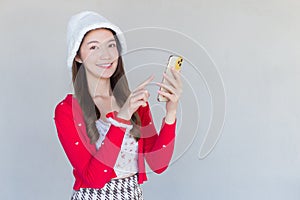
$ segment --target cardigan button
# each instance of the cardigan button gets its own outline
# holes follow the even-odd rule
[[[162,145],[163,148],[167,147],[165,146],[167,145]]]
[[[79,143],[80,142],[75,142],[75,145],[78,145]]]
[[[79,123],[78,126],[81,126],[83,124]]]
[[[105,168],[104,172],[106,173],[107,171]]]

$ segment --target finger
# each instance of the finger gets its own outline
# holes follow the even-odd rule
[[[148,97],[149,97],[147,90],[146,92],[141,91],[141,92],[134,94],[131,99],[131,103],[134,103],[140,100],[147,101],[148,101]]]
[[[150,95],[150,94],[147,90],[143,89],[141,90],[136,91],[131,94],[131,97],[134,97],[140,94],[145,94],[148,98]]]
[[[135,102],[134,102],[132,106],[133,106],[135,111],[141,106],[143,107],[147,106],[147,102],[143,100],[139,100]]]
[[[172,78],[169,76],[167,75],[169,74],[163,73],[164,78],[175,88],[177,88],[177,84],[175,79],[174,78],[176,77],[172,77]]]
[[[139,102],[139,106],[146,107],[147,106],[147,102],[140,100]]]
[[[141,100],[140,100],[138,101],[137,101],[131,104],[131,109],[133,112],[133,113],[137,111],[140,106],[144,107],[148,105],[147,104],[145,101]]]
[[[151,76],[139,85],[134,91],[136,91],[142,89],[153,80],[154,76],[152,74]]]
[[[159,89],[158,93],[162,95],[164,97],[171,101],[174,101],[174,99],[173,95],[167,92],[161,91]]]
[[[176,70],[173,68],[173,70],[171,70],[174,77],[177,83],[177,86],[182,87],[182,83],[181,76],[180,72]]]
[[[180,71],[178,71],[174,68],[171,68],[171,71],[173,75],[176,80],[178,79],[181,80]]]
[[[175,89],[171,86],[167,85],[163,83],[156,82],[156,84],[170,92],[170,93],[175,94]]]

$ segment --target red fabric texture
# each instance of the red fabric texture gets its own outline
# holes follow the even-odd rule
[[[91,144],[86,131],[86,127],[81,108],[76,98],[72,94],[68,94],[63,100],[56,105],[55,110],[54,119],[57,131],[58,137],[65,152],[73,168],[73,173],[75,180],[73,188],[75,190],[82,188],[101,188],[112,179],[117,176],[113,168],[116,162],[122,143],[125,132],[125,128],[120,128],[112,124],[108,131],[101,147],[97,150],[95,144]],[[166,170],[170,162],[174,149],[176,121],[172,124],[168,124],[163,120],[159,134],[156,132],[148,102],[147,105],[138,109],[138,113],[141,119],[141,137],[138,142],[138,166],[139,170],[138,175],[138,183],[140,184],[147,180],[145,168],[145,160],[153,171],[157,173],[161,173]],[[112,118],[116,117],[115,114],[108,114]],[[118,117],[114,119],[118,122]]]

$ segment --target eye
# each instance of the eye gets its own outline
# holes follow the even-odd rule
[[[100,48],[96,46],[92,46],[91,45],[90,50],[94,50]]]
[[[116,47],[116,43],[111,43],[107,46],[111,48],[112,48]]]

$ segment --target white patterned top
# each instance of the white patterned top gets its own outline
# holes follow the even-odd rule
[[[129,176],[138,172],[138,143],[130,133],[129,134],[130,130],[127,128],[125,133],[120,152],[117,159],[114,169],[118,178],[123,178]],[[106,122],[99,118],[96,122],[96,126],[100,135],[99,139],[96,143],[96,148],[98,149],[100,148],[107,133],[111,125],[111,123]]]

